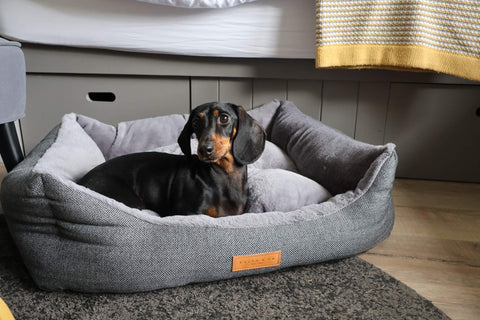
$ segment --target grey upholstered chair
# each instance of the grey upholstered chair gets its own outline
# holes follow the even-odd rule
[[[18,163],[23,160],[23,155],[18,138],[14,122],[25,116],[26,86],[26,78],[25,61],[21,46],[18,42],[8,41],[4,39],[0,38],[0,152],[7,171],[9,171]]]

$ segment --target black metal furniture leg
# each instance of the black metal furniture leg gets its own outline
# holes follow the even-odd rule
[[[12,170],[19,162],[23,160],[23,155],[18,138],[14,122],[9,122],[7,123],[0,124],[0,153],[6,168],[7,172]]]

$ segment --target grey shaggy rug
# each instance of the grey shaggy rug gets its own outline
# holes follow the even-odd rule
[[[12,242],[3,215],[0,214],[0,296],[10,308],[16,320],[37,319],[210,319],[429,319],[450,319],[429,302],[409,288],[370,264],[356,257],[325,263],[282,270],[267,274],[208,283],[194,284],[186,286],[136,294],[84,294],[68,292],[46,292],[37,288],[30,278]]]

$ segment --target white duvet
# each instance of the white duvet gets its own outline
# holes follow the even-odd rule
[[[224,8],[231,7],[250,2],[256,1],[258,0],[136,0],[139,1],[146,2],[155,4],[166,5],[177,7],[192,8]]]
[[[50,0],[46,1],[34,0],[0,0],[0,36],[23,42],[67,46],[109,49],[127,51],[198,56],[270,58],[314,58],[315,45],[315,0],[259,0],[232,7],[220,9],[189,9],[155,4],[132,0]],[[190,3],[215,5],[213,0],[176,0],[144,0],[151,2],[173,3],[186,5]],[[215,4],[224,6],[238,4],[246,0],[217,0]]]

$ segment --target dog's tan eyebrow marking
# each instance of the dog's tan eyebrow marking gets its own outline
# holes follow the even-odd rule
[[[217,109],[218,110],[214,110],[214,115],[217,116],[219,115],[219,110]]]
[[[204,113],[199,113],[199,117],[202,118],[204,117]]]

